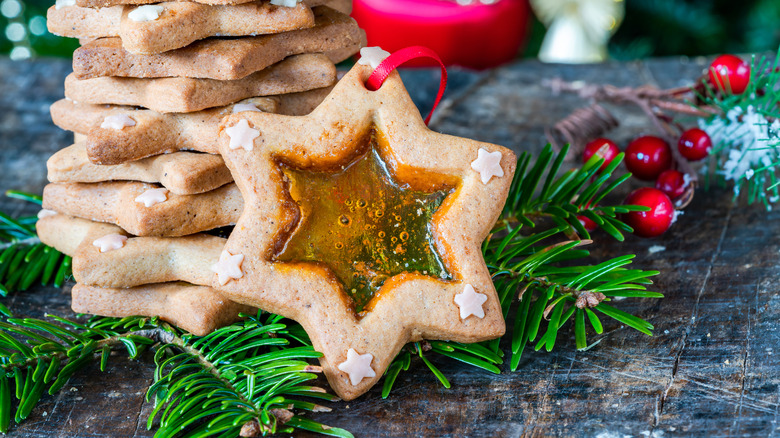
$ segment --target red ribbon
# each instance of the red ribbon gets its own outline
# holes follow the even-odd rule
[[[441,78],[438,93],[432,108],[425,120],[426,125],[429,123],[433,113],[443,97],[447,82],[447,73],[446,68],[443,62],[436,52],[424,46],[411,46],[397,51],[386,57],[372,73],[366,82],[366,86],[369,90],[374,91],[378,90],[383,84],[391,72],[401,65],[411,60],[418,58],[431,58],[438,62],[441,67]]]

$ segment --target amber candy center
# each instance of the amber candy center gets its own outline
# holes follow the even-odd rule
[[[343,286],[345,291],[355,304],[355,311],[360,312],[387,280],[393,276],[404,273],[417,273],[446,280],[452,279],[437,251],[431,220],[451,190],[440,190],[430,193],[416,190],[396,182],[378,151],[376,137],[373,133],[366,139],[362,154],[345,167],[330,171],[299,170],[281,163],[281,168],[288,179],[290,196],[300,209],[300,219],[297,226],[273,257],[276,262],[316,262],[327,266]]]

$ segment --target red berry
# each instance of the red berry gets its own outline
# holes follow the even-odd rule
[[[662,172],[670,168],[672,163],[672,156],[671,149],[667,142],[658,137],[652,136],[643,136],[632,141],[627,148],[625,162],[628,169],[635,177],[642,180],[651,181],[655,180]]]
[[[589,233],[594,231],[597,229],[597,225],[594,221],[587,217],[583,215],[578,215],[577,218],[583,226]]]
[[[655,188],[667,194],[671,199],[675,199],[683,194],[688,185],[685,179],[684,174],[676,170],[667,170],[660,174],[655,184]]]
[[[636,212],[630,212],[623,215],[623,221],[634,229],[634,234],[641,237],[654,237],[663,234],[670,226],[673,220],[675,213],[673,205],[671,201],[667,195],[659,190],[647,187],[643,187],[632,192],[624,201],[624,205],[642,205],[650,208],[650,211]]]
[[[749,64],[738,57],[730,54],[726,54],[718,57],[711,63],[708,74],[710,83],[717,89],[728,94],[742,94],[748,86],[750,80],[751,68]]]
[[[599,171],[603,171],[620,152],[616,144],[611,140],[604,138],[597,138],[590,142],[585,146],[583,156],[583,163],[587,162],[594,154],[601,158],[605,160]]]
[[[709,135],[703,130],[697,128],[693,128],[684,132],[681,136],[678,142],[678,149],[682,156],[691,161],[698,161],[704,159],[709,153],[712,148],[712,141]]]

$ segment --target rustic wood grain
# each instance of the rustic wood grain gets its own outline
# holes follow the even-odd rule
[[[451,390],[443,389],[421,363],[414,362],[410,371],[400,376],[390,397],[382,401],[378,387],[356,401],[332,403],[333,412],[316,414],[316,419],[366,437],[482,437],[571,436],[575,437],[780,436],[780,241],[780,213],[732,204],[729,191],[700,192],[673,228],[659,239],[643,240],[631,237],[621,244],[600,233],[592,249],[594,260],[626,253],[637,253],[636,266],[663,271],[654,288],[667,294],[664,300],[623,300],[619,305],[656,325],[655,337],[647,337],[621,325],[605,321],[605,334],[589,338],[596,345],[584,353],[574,350],[572,329],[565,330],[554,353],[526,353],[518,371],[492,375],[446,359],[433,360],[454,384]],[[503,144],[519,151],[537,151],[546,143],[544,128],[585,103],[571,95],[555,97],[540,83],[550,77],[627,85],[650,83],[667,88],[697,78],[706,64],[702,59],[663,59],[632,63],[609,63],[593,66],[557,66],[528,61],[481,73],[453,70],[447,98],[434,117],[433,130]],[[119,355],[104,374],[92,366],[78,373],[58,396],[46,397],[25,423],[14,428],[13,437],[147,437],[146,422],[152,405],[144,402],[145,388],[151,383],[153,367],[147,361],[131,361]],[[0,59],[0,140],[4,153],[0,159],[0,188],[40,192],[45,181],[45,158],[70,142],[69,135],[54,128],[48,117],[48,105],[62,96],[62,81],[70,69],[67,62],[52,59],[17,64]],[[62,291],[46,287],[12,295],[4,301],[19,315],[40,316],[48,312],[70,317],[68,288]],[[435,95],[439,72],[433,70],[404,71],[407,86],[425,114]],[[651,128],[638,111],[618,109],[622,127],[612,136],[621,143]],[[1,199],[0,210],[15,214],[32,213],[36,210],[18,201]],[[666,246],[665,252],[649,253],[652,245]]]

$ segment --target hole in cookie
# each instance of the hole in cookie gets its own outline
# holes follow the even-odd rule
[[[355,311],[360,314],[387,280],[397,275],[410,273],[428,276],[443,281],[451,280],[452,276],[437,246],[433,222],[435,215],[455,186],[454,181],[421,182],[420,176],[408,171],[404,175],[404,180],[411,180],[413,184],[398,182],[381,152],[380,141],[374,129],[361,141],[361,152],[347,164],[331,169],[302,170],[283,163],[279,164],[289,183],[289,195],[300,210],[300,219],[290,234],[283,237],[271,259],[277,262],[312,262],[326,266],[337,279],[354,304]]]

